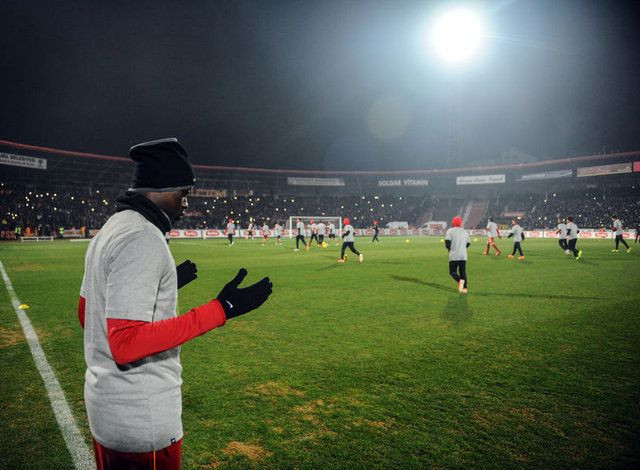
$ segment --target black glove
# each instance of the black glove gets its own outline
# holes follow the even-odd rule
[[[227,319],[235,317],[246,313],[257,308],[264,303],[272,292],[273,285],[267,277],[248,287],[239,289],[238,286],[247,274],[246,268],[241,268],[236,276],[228,283],[224,287],[217,297],[224,309]]]
[[[176,267],[177,279],[177,286],[179,290],[181,288],[197,278],[197,268],[195,264],[189,260],[187,260],[182,263]]]

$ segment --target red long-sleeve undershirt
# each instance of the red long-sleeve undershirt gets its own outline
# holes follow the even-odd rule
[[[180,345],[215,328],[224,325],[226,321],[226,315],[218,300],[213,300],[208,303],[195,308],[183,315],[170,319],[153,322],[107,318],[107,335],[109,344],[114,361],[120,365],[136,361]],[[78,317],[80,323],[84,329],[86,300],[81,295],[78,306]]]

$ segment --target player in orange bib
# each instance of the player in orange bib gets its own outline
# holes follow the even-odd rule
[[[485,249],[483,253],[484,255],[488,255],[491,247],[493,247],[496,251],[496,256],[499,256],[501,253],[495,242],[495,237],[502,238],[496,223],[493,220],[493,218],[489,218],[489,221],[487,225],[486,230],[488,237]]]

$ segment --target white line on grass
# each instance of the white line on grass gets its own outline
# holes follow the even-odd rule
[[[47,360],[40,344],[36,333],[26,313],[18,307],[22,304],[17,297],[10,280],[1,261],[0,262],[0,271],[4,281],[11,300],[27,340],[37,368],[44,382],[57,422],[72,458],[74,465],[76,469],[96,469],[96,462],[76,424],[63,392],[53,370]]]

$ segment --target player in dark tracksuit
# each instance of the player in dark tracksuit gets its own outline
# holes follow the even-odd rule
[[[372,243],[376,241],[379,243],[380,242],[378,237],[379,231],[379,225],[377,220],[376,219],[373,223],[373,227],[374,233],[373,237],[370,243]]]
[[[296,247],[293,251],[299,251],[299,246],[300,240],[306,248],[307,245],[304,236],[305,227],[303,221],[302,223],[300,219],[297,219],[296,228],[297,232],[296,237]]]

